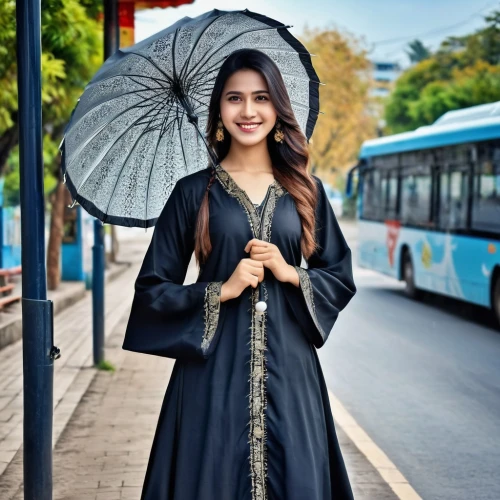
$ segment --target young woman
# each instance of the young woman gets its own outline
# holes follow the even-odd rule
[[[231,54],[221,67],[212,92],[207,127],[207,138],[218,154],[219,164],[178,179],[156,224],[153,236],[135,285],[135,295],[123,346],[127,350],[170,357],[176,361],[158,422],[143,489],[142,500],[341,500],[353,498],[335,431],[326,386],[315,349],[323,346],[339,314],[355,293],[350,253],[319,178],[308,173],[307,141],[296,121],[280,71],[268,56],[256,50],[243,49]],[[193,250],[201,269],[196,283],[184,286],[185,275]],[[309,267],[300,267],[302,254]]]

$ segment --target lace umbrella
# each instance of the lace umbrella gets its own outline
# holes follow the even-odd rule
[[[254,48],[266,53],[278,66],[283,76],[297,121],[309,140],[319,113],[319,81],[306,48],[285,29],[291,27],[246,9],[241,11],[225,11],[213,10],[195,18],[184,17],[173,25],[130,47],[119,50],[106,61],[85,89],[72,114],[60,146],[64,179],[74,201],[95,217],[106,223],[147,228],[154,225],[178,178],[208,167],[210,159],[215,165],[217,159],[205,138],[209,101],[215,79],[225,58],[239,48]]]

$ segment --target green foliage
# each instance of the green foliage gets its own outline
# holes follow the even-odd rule
[[[116,372],[116,368],[111,362],[104,360],[100,362],[99,362],[97,366],[97,369],[104,371]]]
[[[386,102],[385,115],[389,133],[397,133],[418,128],[420,126],[430,124],[447,111],[500,100],[500,10],[485,18],[487,26],[473,34],[461,37],[450,37],[443,42],[436,53],[418,63],[403,73],[397,81],[393,92]]]
[[[42,107],[44,143],[45,184],[46,194],[56,186],[59,165],[57,148],[62,138],[64,127],[85,87],[102,63],[103,49],[102,22],[96,19],[102,8],[102,0],[41,0],[42,41]],[[2,139],[12,134],[17,126],[17,72],[15,18],[15,0],[0,0],[0,91],[0,158],[8,158],[6,164],[0,164],[0,172],[6,175],[6,195],[15,199],[14,184],[19,177],[18,170],[18,155],[14,144]]]
[[[4,206],[12,206],[20,203],[20,182],[19,159],[19,145],[16,145],[12,150],[4,170],[5,179],[4,186]],[[43,150],[44,172],[44,191],[45,195],[50,194],[57,186],[58,179],[50,167],[57,162],[59,153],[58,148],[58,143],[51,138],[49,134],[45,134],[43,140],[44,146]]]

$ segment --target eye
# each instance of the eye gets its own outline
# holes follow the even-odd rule
[[[234,95],[232,97],[231,95],[228,99],[230,102],[234,96],[235,99],[236,98],[238,98],[238,96]]]
[[[259,99],[261,96],[266,102],[268,99],[267,97],[263,95],[260,95],[256,98]]]

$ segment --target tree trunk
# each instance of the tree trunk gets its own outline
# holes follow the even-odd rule
[[[18,128],[17,126],[4,132],[3,135],[0,135],[0,175],[4,173],[8,158],[11,151],[17,144],[19,139]]]
[[[59,284],[61,276],[60,271],[60,261],[61,247],[63,235],[64,213],[66,198],[66,193],[67,189],[60,177],[52,203],[50,230],[47,254],[47,284],[48,290],[56,290]]]
[[[110,262],[116,262],[117,257],[119,250],[119,244],[118,239],[116,233],[116,227],[115,225],[111,225],[111,247],[110,258]]]

